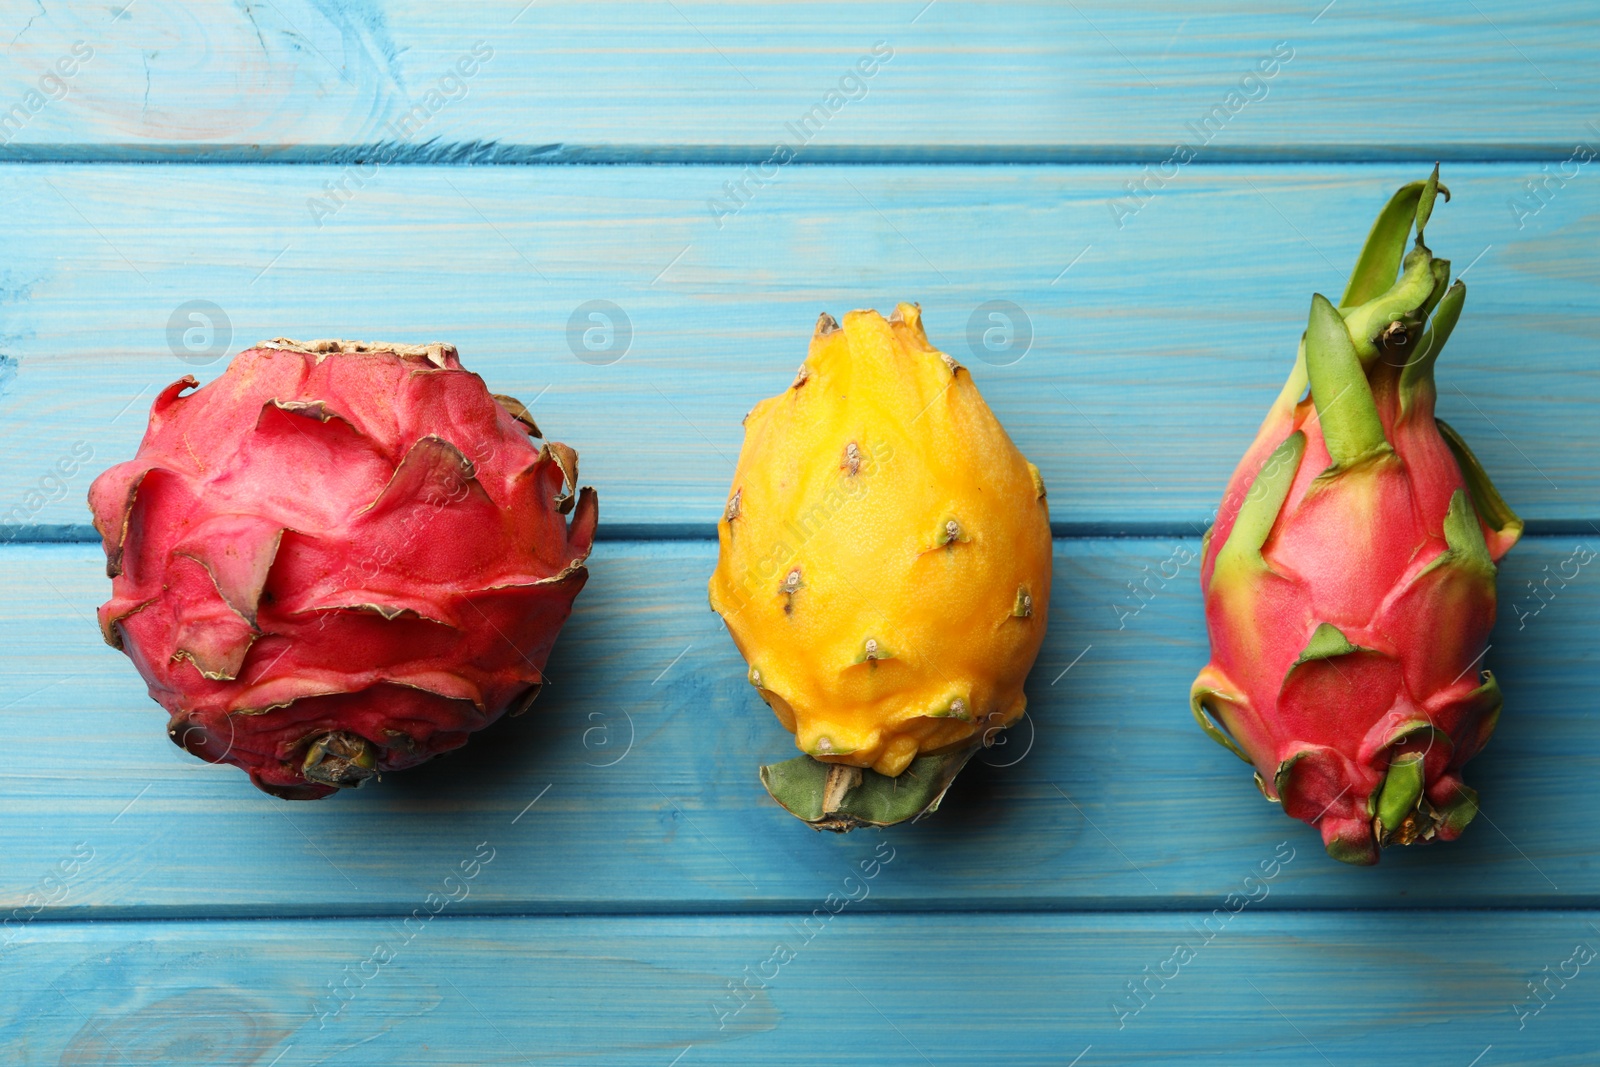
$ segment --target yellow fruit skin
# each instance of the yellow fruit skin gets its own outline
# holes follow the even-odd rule
[[[958,745],[1019,719],[1027,705],[1022,685],[1045,636],[1051,578],[1051,538],[1043,482],[995,419],[964,368],[928,344],[916,305],[900,304],[888,321],[874,311],[851,311],[840,328],[824,315],[794,385],[761,403],[747,415],[745,441],[719,529],[720,553],[709,596],[749,666],[749,679],[804,753],[897,776],[917,755]]]

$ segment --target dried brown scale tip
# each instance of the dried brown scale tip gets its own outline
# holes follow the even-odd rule
[[[388,747],[402,749],[409,753],[415,754],[420,751],[414,738],[402,730],[390,729],[384,729],[384,735],[388,743]]]
[[[858,474],[861,464],[861,452],[858,444],[852,441],[845,447],[843,466],[851,476]]]
[[[343,418],[329,408],[325,402],[319,400],[303,401],[271,399],[267,402],[281,411],[310,418],[315,418],[319,421],[325,423],[334,418]]]
[[[549,441],[543,446],[542,453],[547,453],[554,459],[564,478],[563,492],[556,499],[556,508],[559,513],[564,515],[569,513],[575,505],[578,491],[578,456],[575,450],[561,442]]]
[[[308,748],[302,769],[305,778],[312,783],[339,788],[359,788],[372,779],[378,777],[376,749],[362,737],[343,731],[335,731],[318,738]]]
[[[740,513],[740,509],[742,493],[742,489],[735,492],[727,505],[725,513],[726,520],[730,523],[738,517]]]
[[[535,438],[542,438],[542,434],[524,404],[515,398],[507,395],[499,394],[492,394],[493,398],[519,423],[523,425],[529,436]]]
[[[321,339],[302,341],[281,337],[258,343],[257,348],[295,351],[320,357],[332,354],[390,353],[403,357],[422,358],[439,367],[444,367],[459,357],[455,346],[443,343],[413,344],[362,341],[343,339]]]
[[[1393,830],[1386,829],[1381,817],[1374,815],[1372,822],[1373,833],[1381,848],[1410,845],[1418,841],[1428,842],[1434,839],[1445,817],[1445,813],[1436,808],[1423,797],[1418,800],[1416,809],[1408,814]]]
[[[853,665],[859,665],[865,663],[875,669],[879,661],[895,659],[894,652],[882,646],[877,638],[869,637],[862,643],[860,652],[853,659]]]
[[[1420,837],[1431,837],[1431,833],[1423,833],[1419,825],[1416,812],[1406,816],[1403,822],[1391,832],[1385,830],[1380,819],[1374,818],[1374,835],[1378,838],[1381,848],[1396,845],[1406,846],[1413,843]]]
[[[810,373],[807,367],[802,364],[798,369],[794,380],[791,385],[791,389],[797,389],[804,385],[809,378]]]
[[[1033,603],[1032,598],[1025,588],[1019,588],[1016,601],[1012,613],[1013,617],[1024,618],[1031,617],[1033,610]]]
[[[508,713],[511,717],[517,717],[526,713],[536,700],[542,690],[543,682],[536,682],[526,692],[514,702]]]
[[[1382,360],[1390,366],[1403,368],[1411,360],[1412,354],[1410,350],[1412,336],[1405,323],[1395,320],[1377,338],[1376,344]]]
[[[233,681],[237,676],[238,667],[230,664],[224,665],[217,669],[207,669],[195,655],[187,649],[179,648],[174,652],[172,657],[174,661],[188,661],[204,678],[214,681]],[[254,637],[248,639],[253,643]]]
[[[840,329],[840,324],[834,317],[824,311],[819,316],[815,326],[815,333],[820,336],[825,336]]]
[[[794,596],[801,587],[801,569],[797,566],[788,573],[779,588],[780,594],[786,597],[784,608],[785,615],[792,613]]]

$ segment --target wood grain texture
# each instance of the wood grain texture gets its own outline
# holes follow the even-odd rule
[[[127,659],[102,645],[91,615],[107,588],[96,547],[15,545],[0,551],[0,672],[10,688],[0,720],[11,747],[0,776],[7,845],[0,909],[40,906],[40,918],[385,914],[421,898],[484,839],[502,853],[460,912],[712,912],[791,910],[833,891],[843,872],[888,840],[906,862],[860,909],[1211,909],[1284,842],[1300,856],[1275,882],[1265,908],[1593,907],[1600,903],[1595,776],[1600,724],[1590,712],[1600,673],[1592,638],[1600,619],[1600,588],[1591,563],[1563,588],[1553,580],[1542,611],[1526,583],[1560,571],[1575,547],[1568,539],[1532,538],[1509,557],[1502,574],[1503,617],[1488,657],[1508,698],[1495,740],[1466,775],[1484,798],[1483,813],[1459,843],[1390,852],[1377,870],[1345,867],[1325,857],[1313,832],[1261,800],[1245,766],[1206,738],[1188,715],[1187,688],[1206,655],[1192,539],[1058,541],[1050,633],[1030,683],[1030,720],[968,767],[935,817],[888,834],[818,835],[778,809],[757,783],[757,765],[794,755],[792,740],[748,689],[741,660],[704,598],[716,548],[700,542],[605,544],[549,667],[551,683],[529,716],[501,722],[462,751],[364,790],[313,804],[287,804],[258,793],[236,769],[206,765],[175,748]],[[42,881],[79,847],[93,853],[70,880],[30,904]],[[1143,608],[1127,584],[1146,581]]]
[[[9,43],[0,96],[8,107],[42,87],[53,97],[6,130],[6,157],[57,159],[225,158],[328,159],[371,145],[407,161],[760,160],[805,116],[880,42],[893,58],[812,128],[805,150],[812,159],[1162,159],[1209,114],[1226,107],[1203,151],[1217,158],[1561,158],[1577,140],[1592,140],[1599,75],[1589,50],[1598,25],[1592,5],[1572,0],[1536,5],[1486,0],[1457,9],[1346,0],[1332,7],[1253,0],[1224,12],[1183,3],[922,2],[862,3],[427,3],[420,0],[280,0],[266,5],[191,2],[114,6],[5,0],[0,15]],[[39,84],[79,40],[92,53],[59,88]],[[492,53],[464,80],[443,82],[475,45]],[[1264,82],[1243,82],[1279,46],[1287,60]]]
[[[445,759],[319,804],[287,805],[173,748],[129,661],[101,644],[92,613],[108,589],[97,544],[0,543],[0,1063],[23,1067],[569,1064],[1368,1064],[1396,1059],[1471,1067],[1594,1064],[1600,934],[1597,570],[1600,516],[1594,409],[1600,398],[1600,121],[1594,4],[1475,0],[1461,7],[1249,0],[1221,11],[1178,2],[574,2],[0,0],[0,213],[0,541],[87,541],[84,494],[94,473],[134,452],[154,390],[189,371],[208,381],[249,342],[278,335],[452,341],[497,391],[520,395],[601,490],[605,536],[537,707]],[[1286,372],[1312,291],[1337,293],[1376,209],[1437,158],[1455,195],[1428,230],[1472,290],[1441,370],[1442,408],[1534,531],[1501,568],[1501,619],[1487,657],[1508,698],[1496,738],[1467,771],[1485,807],[1459,843],[1391,852],[1377,870],[1339,866],[1191,722],[1186,690],[1207,652],[1194,562],[1199,531]],[[756,766],[794,753],[704,597],[744,410],[788,384],[818,312],[920,299],[932,340],[961,360],[1050,487],[1057,540],[1052,629],[1030,685],[1031,717],[971,764],[932,819],[881,834],[816,835],[779,810],[758,786]],[[593,300],[621,307],[628,344],[605,352],[607,323],[578,315]],[[198,300],[226,336],[206,353],[185,315]],[[982,331],[1010,326],[1028,341],[986,351]],[[841,79],[879,43],[879,65],[859,86]],[[761,169],[781,140],[804,165]]]
[[[305,206],[340,172],[322,167],[27,166],[3,169],[6,213],[27,223],[0,272],[1,352],[18,361],[0,425],[0,521],[34,527],[88,522],[82,498],[93,471],[133,454],[155,391],[186,372],[214,378],[226,361],[195,366],[178,358],[187,301],[212,301],[232,323],[228,352],[273,336],[452,341],[495,389],[527,400],[547,433],[576,447],[602,499],[602,528],[688,525],[708,533],[725,500],[748,408],[790,384],[819,311],[921,300],[931,339],[969,366],[985,397],[1050,486],[1053,521],[1091,530],[1142,524],[1198,535],[1289,366],[1313,290],[1338,293],[1378,207],[1417,167],[1189,167],[1118,228],[1107,205],[1133,174],[1128,167],[793,167],[719,227],[705,204],[735,172],[712,167],[384,168],[319,227]],[[1507,205],[1531,170],[1514,164],[1446,167],[1455,199],[1435,212],[1429,240],[1468,275],[1467,310],[1439,366],[1442,413],[1468,438],[1512,505],[1529,521],[1580,530],[1599,517],[1600,474],[1587,447],[1600,384],[1594,352],[1600,272],[1600,182],[1584,172],[1521,222]],[[622,332],[591,335],[614,350],[589,353],[572,318],[592,299],[620,306],[632,335],[620,361]],[[1010,348],[992,353],[983,343],[988,300],[1012,302]],[[94,455],[65,483],[50,470],[81,441]]]
[[[800,926],[821,900],[795,915],[760,917],[455,919],[448,913],[405,929],[400,918],[332,922],[33,924],[17,937],[0,978],[0,1052],[16,1067],[124,1063],[187,1067],[585,1063],[648,1067],[697,1064],[1065,1065],[1130,1064],[1374,1064],[1404,1055],[1425,1064],[1563,1067],[1593,1064],[1600,985],[1591,973],[1600,943],[1595,912],[1275,915],[1244,910],[1206,935],[1202,915],[1083,916],[950,914],[923,917],[841,914]],[[906,876],[912,860],[897,855],[868,886]],[[1125,985],[1161,973],[1149,980],[1142,1007]],[[1549,980],[1540,1001],[1528,983]]]

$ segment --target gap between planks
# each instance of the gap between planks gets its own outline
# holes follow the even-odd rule
[[[181,144],[139,145],[12,144],[0,152],[0,164],[126,165],[130,164],[324,166],[381,161],[385,167],[444,166],[748,166],[770,161],[771,145],[652,146],[648,145],[507,145],[502,143],[464,142],[439,145]],[[811,146],[790,161],[793,166],[1141,166],[1166,162],[1173,150],[1166,142],[1159,145],[885,146]],[[1266,166],[1432,164],[1541,164],[1569,160],[1573,150],[1570,140],[1558,144],[1308,145],[1281,147],[1211,146],[1185,166],[1201,168],[1243,164]]]
[[[970,918],[976,913],[1018,919],[1052,919],[1066,917],[1181,917],[1208,914],[1224,905],[1221,900],[1170,907],[1081,907],[1047,908],[999,906],[977,898],[966,906],[923,909],[902,907],[852,908],[849,916],[856,922],[892,921],[907,918]],[[238,923],[335,923],[401,920],[411,915],[411,910],[338,911],[318,913],[282,912],[244,913],[175,912],[168,914],[113,913],[84,916],[54,914],[27,921],[26,930],[52,927],[73,928],[85,925],[117,923],[159,924]],[[656,920],[761,919],[791,917],[818,907],[818,901],[807,899],[786,907],[705,909],[625,909],[545,911],[459,911],[432,917],[449,924],[489,921]],[[1387,916],[1443,915],[1458,918],[1521,915],[1591,915],[1600,921],[1600,903],[1554,903],[1536,906],[1396,906],[1355,900],[1346,905],[1266,907],[1252,908],[1255,917],[1331,916],[1346,913]]]
[[[1204,533],[1210,521],[1202,517],[1194,520],[1117,522],[1109,521],[1051,523],[1052,538],[1057,541],[1086,540],[1144,540],[1197,539]],[[608,526],[603,524],[597,529],[595,541],[611,543],[673,541],[714,542],[718,539],[716,524],[711,523],[654,524],[637,523],[616,523]],[[102,538],[91,525],[21,526],[0,526],[0,548],[10,545],[99,544]],[[1559,537],[1600,535],[1600,519],[1526,520],[1523,537]]]

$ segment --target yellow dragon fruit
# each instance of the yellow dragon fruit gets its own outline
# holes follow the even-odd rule
[[[1051,538],[1043,479],[1007,436],[962,366],[928,344],[916,305],[901,304],[887,320],[872,310],[819,318],[806,362],[787,391],[760,403],[747,415],[745,441],[719,529],[720,556],[708,593],[748,665],[748,679],[807,755],[762,769],[762,781],[781,805],[820,830],[891,824],[935,810],[945,790],[972,753],[1024,714],[1023,684],[1045,634],[1051,575]]]

